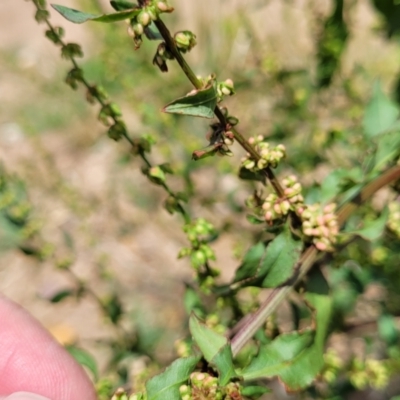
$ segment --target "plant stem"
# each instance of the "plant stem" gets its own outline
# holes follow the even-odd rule
[[[177,47],[174,39],[169,30],[160,18],[153,22],[157,27],[167,46],[180,66],[182,70],[187,77],[196,89],[202,89],[203,85],[202,80],[198,79],[191,67],[188,64]],[[245,138],[240,132],[233,128],[232,131],[236,140],[242,147],[245,151],[249,153],[256,162],[262,158],[255,149]],[[279,197],[284,197],[284,193],[283,189],[271,168],[268,167],[262,170],[262,171],[270,182]],[[217,105],[213,111],[223,127],[227,126],[227,122],[225,117],[218,105]]]
[[[177,207],[179,212],[182,216],[185,222],[185,223],[189,223],[191,219],[188,213],[183,206],[177,196],[169,187],[164,181],[161,185],[169,195],[177,200]],[[80,82],[85,86],[88,91],[93,87],[89,83],[84,76],[80,77]],[[144,152],[140,152],[139,155],[142,159],[145,164],[151,169],[152,165],[145,155]],[[55,36],[59,36],[56,31],[48,19],[44,19],[47,26]],[[104,101],[99,95],[94,95],[98,103],[104,108],[109,102]],[[131,146],[135,146],[135,144],[131,137],[124,131],[123,136],[126,140]],[[76,69],[81,69],[78,63],[74,57],[69,57],[71,62]],[[59,37],[57,43],[62,47],[66,47],[66,43]],[[119,120],[112,114],[111,117],[116,124]],[[33,2],[37,10],[41,9],[36,2]],[[183,57],[182,59],[184,64],[191,71],[189,65],[188,67]],[[193,79],[194,79],[201,83],[193,73]],[[174,46],[176,44],[171,37]]]
[[[237,325],[241,325],[241,327],[231,341],[232,352],[235,357],[247,342],[251,339],[259,328],[264,324],[266,319],[271,315],[290,292],[295,285],[307,274],[314,262],[319,252],[314,246],[311,246],[304,251],[295,268],[295,272],[289,284],[274,289],[256,312],[250,316],[246,316],[244,322],[240,321]],[[338,212],[338,221],[341,226],[356,208],[361,204],[367,200],[380,189],[390,183],[400,179],[400,165],[388,169],[380,176],[368,184],[348,203],[342,206]],[[233,327],[233,331],[237,330]]]

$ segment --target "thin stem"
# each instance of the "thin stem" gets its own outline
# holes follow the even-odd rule
[[[198,89],[203,89],[203,82],[199,79],[183,57],[176,45],[175,41],[171,35],[170,32],[162,20],[160,18],[153,22],[157,27],[167,46],[179,64],[181,68],[185,74],[197,90]]]
[[[191,219],[188,213],[183,206],[180,201],[178,197],[169,187],[164,181],[161,185],[169,195],[173,197],[177,202],[177,209],[184,219],[185,223],[189,223]],[[61,39],[60,39],[58,34],[48,19],[46,19],[45,22],[47,26],[51,31],[58,39],[57,43],[62,47],[66,47],[66,43]],[[151,169],[152,165],[143,152],[139,152],[139,155],[146,165]],[[99,104],[104,108],[108,103],[101,97],[94,93],[94,96]],[[79,80],[86,88],[86,89],[90,90],[92,87],[83,75]],[[127,142],[128,141],[131,146],[135,146],[135,144],[131,137],[124,131],[123,136]],[[81,69],[78,63],[74,57],[70,57],[71,62],[76,69]],[[186,64],[185,60],[181,56],[182,62],[183,60],[182,68],[186,68],[191,72],[190,67]],[[116,123],[119,121],[115,115],[110,115],[114,123]],[[193,78],[201,87],[201,83],[193,73]],[[40,9],[38,5],[35,1],[34,4],[38,10]],[[171,39],[174,46],[175,43],[171,37]],[[180,54],[176,47],[175,46],[175,50]],[[169,45],[173,45],[170,42]],[[165,28],[166,29],[165,25],[163,24]]]
[[[196,89],[203,89],[203,82],[198,78],[192,69],[188,64],[177,47],[175,42],[169,30],[160,18],[153,22],[157,27],[167,46],[180,66],[182,70]],[[256,162],[260,160],[261,156],[237,129],[232,129],[232,131],[236,140],[242,147],[245,151],[249,153]],[[262,171],[270,182],[279,197],[284,197],[284,192],[282,187],[271,168],[268,167],[262,170]],[[227,126],[227,122],[225,117],[218,105],[217,105],[213,111],[223,127]]]
[[[266,319],[274,312],[279,305],[287,296],[296,284],[305,276],[312,266],[319,252],[314,246],[309,246],[302,255],[298,262],[295,269],[295,273],[291,280],[290,284],[274,289],[268,297],[254,314],[250,316],[246,316],[245,322],[239,321],[241,327],[231,341],[232,352],[234,356],[238,354],[243,347],[254,335],[259,328],[264,324]],[[338,221],[341,226],[356,208],[367,200],[380,189],[390,183],[400,179],[400,166],[395,166],[385,172],[380,176],[368,184],[348,203],[342,206],[338,212]],[[233,331],[236,330],[234,326]]]

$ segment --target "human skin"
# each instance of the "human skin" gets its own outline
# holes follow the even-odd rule
[[[94,388],[82,367],[78,365],[63,347],[55,341],[53,337],[25,310],[0,294],[0,400],[95,400],[96,396]]]

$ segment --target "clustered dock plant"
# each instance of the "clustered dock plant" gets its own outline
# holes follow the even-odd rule
[[[344,282],[352,287],[350,303],[354,303],[372,277],[366,278],[347,268],[330,280],[321,271],[322,265],[335,266],[343,264],[345,259],[364,253],[358,237],[372,244],[385,234],[391,238],[378,248],[385,251],[384,262],[393,263],[399,251],[400,210],[398,181],[400,177],[398,109],[377,86],[364,118],[363,139],[369,155],[363,167],[349,171],[333,171],[322,185],[303,189],[301,173],[278,177],[276,168],[290,158],[291,146],[268,141],[268,132],[263,136],[243,135],[239,130],[239,118],[223,105],[224,98],[235,94],[235,85],[231,79],[220,79],[214,74],[204,77],[198,77],[183,56],[196,46],[196,35],[188,30],[171,33],[163,19],[175,10],[166,0],[138,0],[137,4],[122,0],[109,2],[116,12],[104,15],[95,15],[53,4],[53,8],[72,23],[127,21],[129,34],[138,50],[145,39],[156,42],[153,65],[166,73],[170,63],[177,62],[194,88],[191,92],[167,104],[163,112],[212,119],[205,148],[193,150],[192,158],[198,161],[214,155],[231,156],[233,143],[237,142],[244,149],[238,177],[255,182],[257,189],[247,199],[248,221],[269,235],[254,244],[244,255],[232,281],[222,284],[216,279],[220,272],[212,265],[216,257],[210,243],[218,236],[218,229],[205,218],[192,218],[185,203],[190,201],[184,193],[176,192],[168,185],[167,174],[174,173],[168,163],[154,165],[151,161],[151,149],[155,143],[150,136],[131,137],[118,105],[111,101],[103,88],[90,82],[77,61],[84,54],[78,44],[64,42],[62,28],[51,25],[45,0],[30,0],[36,8],[36,21],[47,25],[46,36],[61,49],[61,55],[72,64],[65,82],[74,89],[84,86],[88,102],[100,106],[99,119],[107,128],[109,137],[114,140],[126,140],[133,155],[141,158],[143,175],[166,192],[165,208],[169,213],[181,215],[188,245],[180,251],[179,258],[188,257],[196,277],[192,285],[187,285],[185,304],[190,313],[189,323],[190,337],[177,345],[178,358],[162,372],[150,377],[144,386],[126,379],[133,391],[115,390],[112,399],[182,400],[217,399],[234,400],[259,398],[269,390],[266,383],[269,378],[278,377],[288,391],[308,390],[312,397],[332,397],[340,388],[384,387],[392,375],[400,371],[399,361],[394,362],[400,350],[398,330],[388,310],[380,322],[381,340],[385,341],[387,350],[381,360],[371,359],[342,361],[334,351],[325,354],[326,340],[333,331],[344,328],[348,310],[332,292]],[[368,222],[358,224],[355,212],[362,209],[379,189],[391,186],[391,203],[380,214],[370,208]],[[282,333],[274,315],[285,298],[290,302],[293,313],[293,330]],[[122,310],[117,298],[106,301],[96,299],[104,312],[117,327]],[[15,204],[11,201],[2,205],[2,210],[13,219]],[[99,397],[110,396],[110,386],[99,384]],[[320,51],[326,57],[333,57],[328,45],[322,43]],[[257,294],[262,289],[270,289],[266,298],[260,303]],[[332,18],[340,18],[343,2],[339,1]],[[78,292],[90,292],[90,288],[78,281]],[[68,261],[58,265],[71,273]],[[0,182],[0,191],[5,192],[6,180]],[[243,300],[243,292],[250,294],[251,300]],[[298,294],[295,302],[291,295],[295,290]],[[327,32],[333,28],[327,23]],[[260,190],[266,186],[267,194]]]

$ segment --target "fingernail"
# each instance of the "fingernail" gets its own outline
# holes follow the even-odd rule
[[[4,400],[52,400],[48,398],[34,393],[28,392],[16,392],[4,398]]]

